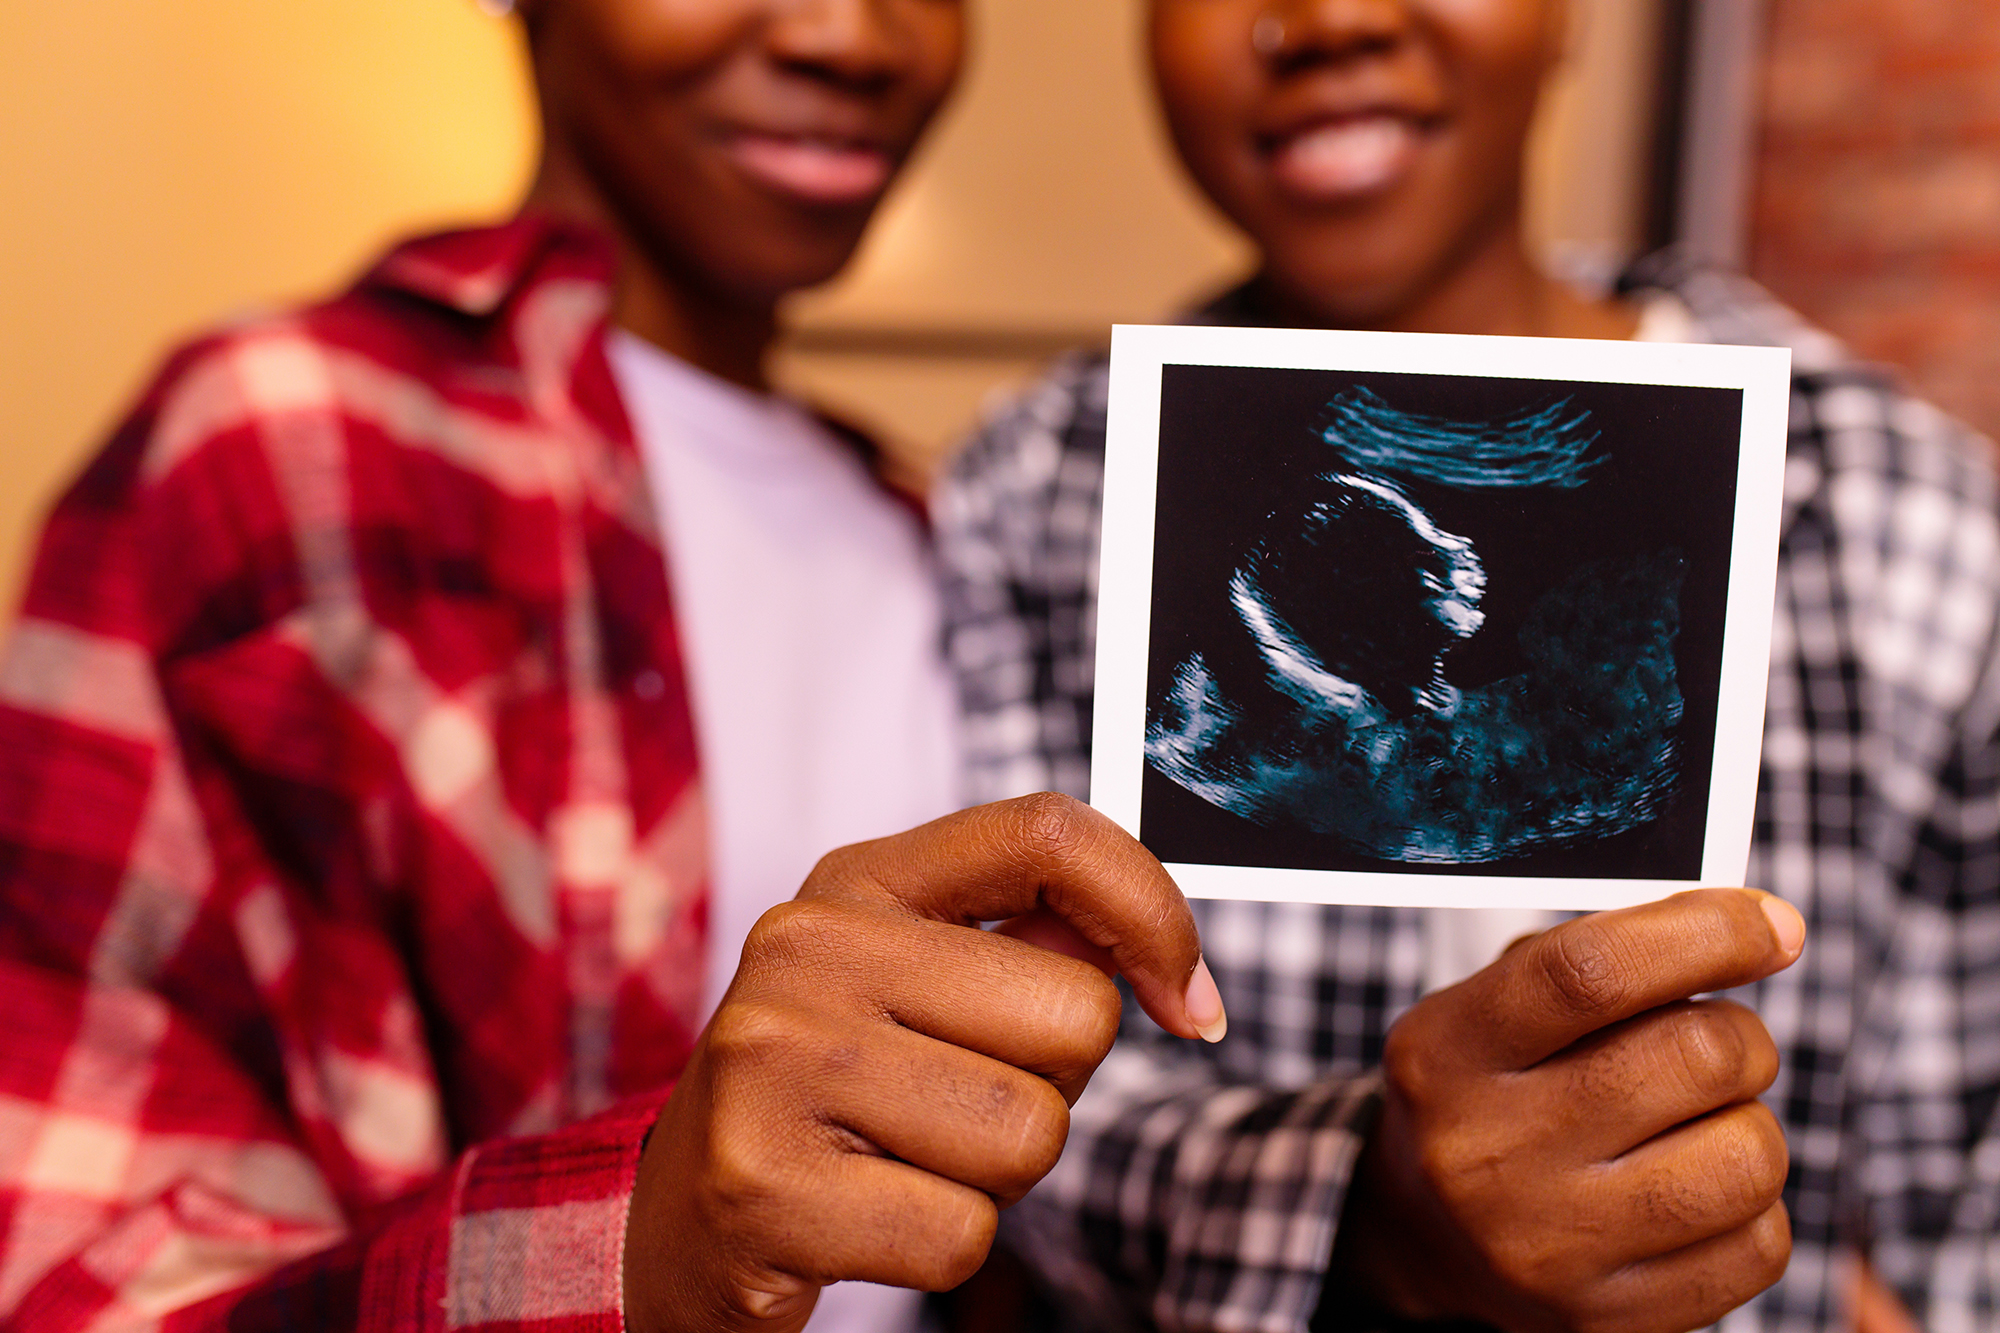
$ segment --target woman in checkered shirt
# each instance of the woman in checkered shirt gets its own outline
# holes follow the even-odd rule
[[[1899,1301],[1938,1329],[1994,1328],[2000,1314],[2000,656],[2000,517],[1990,448],[1737,278],[1655,257],[1612,293],[1580,294],[1540,273],[1522,243],[1523,155],[1539,92],[1561,55],[1568,6],[1546,0],[1151,0],[1151,56],[1168,126],[1194,181],[1258,246],[1257,275],[1193,316],[1197,322],[1790,345],[1795,372],[1769,705],[1751,879],[1802,910],[1814,941],[1801,962],[1742,995],[1748,1010],[1676,1005],[1560,1052],[1528,1051],[1559,1075],[1543,1102],[1528,1097],[1500,1029],[1480,1029],[1507,941],[1548,924],[1534,916],[1197,903],[1207,953],[1232,1012],[1231,1040],[1211,1050],[1169,1049],[1134,1021],[1075,1112],[1064,1161],[1009,1221],[1016,1241],[1073,1308],[1108,1324],[1282,1332],[1464,1317],[1507,1327],[1684,1328],[1719,1315],[1785,1272],[1728,1326],[1790,1331],[1902,1327]],[[1086,788],[1107,367],[1101,354],[1069,357],[977,433],[936,505],[977,797]],[[1631,1103],[1694,1079],[1721,1088],[1739,1123],[1789,1138],[1789,1172],[1755,1181],[1727,1172],[1711,1183],[1739,1196],[1714,1214],[1702,1190],[1604,1194],[1563,1188],[1670,1142],[1669,1117],[1617,1127]],[[1730,1272],[1675,1273],[1664,1255],[1719,1254],[1733,1245],[1747,1258]],[[1618,1045],[1649,1028],[1662,1044],[1644,1058]]]

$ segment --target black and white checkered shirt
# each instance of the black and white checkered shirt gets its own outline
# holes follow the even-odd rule
[[[1782,1283],[1725,1323],[1725,1329],[1816,1330],[1847,1327],[1845,1283],[1857,1250],[1938,1333],[2000,1326],[2000,739],[2000,515],[1989,445],[1889,384],[1743,280],[1655,263],[1631,284],[1673,292],[1692,314],[1694,338],[1727,344],[1790,344],[1795,361],[1781,569],[1751,881],[1799,905],[1812,931],[1802,963],[1746,993],[1786,1057],[1768,1099],[1789,1131],[1795,1256]],[[1217,1048],[1171,1041],[1138,1018],[1078,1106],[1065,1160],[1009,1222],[1013,1238],[1049,1280],[1102,1320],[1163,1327],[1303,1333],[1315,1308],[1386,1029],[1421,994],[1423,912],[1216,902],[1197,904],[1207,955],[1229,1006],[1231,1035]],[[964,682],[974,797],[984,801],[1044,788],[1087,791],[1106,378],[1101,356],[1069,358],[985,426],[963,456],[937,504],[941,547],[948,572],[951,657]],[[1228,298],[1209,317],[1242,320]]]

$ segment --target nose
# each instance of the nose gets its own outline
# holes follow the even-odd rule
[[[777,6],[766,30],[766,44],[774,59],[803,73],[859,91],[878,91],[907,70],[914,51],[913,33],[899,12],[906,0],[790,0]]]
[[[1391,51],[1408,37],[1413,22],[1408,0],[1273,0],[1254,23],[1251,42],[1259,55],[1278,70],[1324,63],[1349,61]]]

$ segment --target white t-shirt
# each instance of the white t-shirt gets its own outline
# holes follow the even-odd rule
[[[942,612],[926,539],[917,516],[881,488],[853,449],[793,402],[752,392],[707,374],[629,334],[613,333],[609,348],[659,514],[710,814],[711,918],[705,1012],[713,1012],[735,971],[747,933],[762,913],[793,896],[820,856],[839,846],[900,831],[952,811],[960,784],[956,692],[942,655]],[[809,1326],[810,1333],[893,1333],[916,1326],[919,1294],[854,1282],[826,1289]]]
[[[1426,914],[1424,925],[1424,988],[1427,992],[1457,983],[1487,965],[1517,937],[1548,928],[1562,919],[1562,914],[1533,909],[1497,908],[1493,909],[1433,909]],[[1665,343],[1689,342],[1696,335],[1692,314],[1678,298],[1664,292],[1648,297],[1632,340]]]

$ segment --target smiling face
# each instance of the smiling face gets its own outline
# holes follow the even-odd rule
[[[586,199],[670,284],[701,289],[711,301],[755,307],[831,277],[850,257],[876,204],[950,90],[960,62],[964,26],[960,0],[531,0],[524,4],[546,136],[540,195]]]
[[[1518,246],[1523,153],[1542,82],[1560,54],[1565,17],[1561,0],[1153,0],[1151,38],[1157,83],[1173,138],[1196,181],[1258,243],[1279,294],[1322,321],[1362,325],[1389,323],[1493,247]]]

